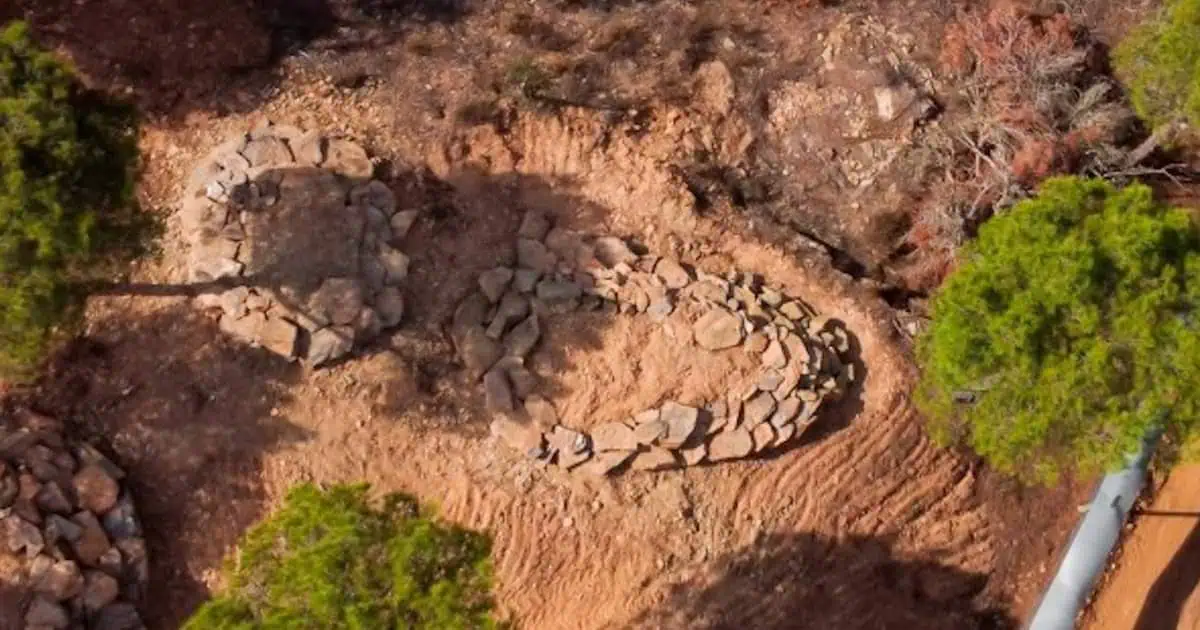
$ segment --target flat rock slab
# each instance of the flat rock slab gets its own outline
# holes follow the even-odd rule
[[[634,451],[640,446],[633,429],[623,423],[609,422],[594,427],[591,432],[591,438],[594,450],[598,452],[611,451]]]
[[[695,431],[699,416],[699,410],[693,407],[685,406],[672,401],[664,404],[660,410],[660,421],[665,424],[667,428],[666,435],[660,438],[659,443],[662,447],[670,449],[678,448],[690,439]]]
[[[756,426],[752,431],[752,437],[754,444],[754,452],[760,452],[770,447],[774,444],[775,436],[775,431],[771,424],[767,423],[763,423]]]
[[[607,475],[613,472],[636,455],[637,451],[609,451],[596,453],[592,459],[581,466],[579,469],[588,474],[599,476]]]
[[[693,333],[696,343],[702,348],[714,351],[732,347],[738,345],[743,340],[743,329],[741,319],[728,311],[721,309],[713,309],[704,314],[693,326]]]
[[[631,466],[632,470],[645,471],[658,471],[676,468],[680,466],[680,462],[672,451],[663,448],[651,447],[649,450],[638,453]]]
[[[754,441],[749,431],[744,427],[740,427],[731,431],[725,431],[714,436],[709,443],[708,450],[708,460],[715,462],[744,458],[754,451]]]
[[[546,439],[552,451],[557,453],[557,461],[560,466],[569,470],[583,463],[591,457],[591,453],[586,436],[579,432],[558,424]]]
[[[776,407],[776,402],[774,398],[770,393],[764,392],[758,392],[743,404],[743,423],[752,429],[767,420],[774,411]]]
[[[657,419],[639,424],[634,431],[635,441],[641,445],[648,445],[653,443],[667,435],[668,427],[666,423]]]
[[[687,271],[677,262],[669,258],[665,258],[658,261],[654,268],[654,272],[662,281],[665,286],[672,289],[680,289],[686,286],[692,280]]]
[[[490,427],[491,433],[511,448],[523,453],[529,453],[542,447],[544,441],[542,431],[535,426],[532,421],[522,422],[510,416],[501,415],[492,420]]]

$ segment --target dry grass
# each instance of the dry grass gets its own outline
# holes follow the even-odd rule
[[[1032,193],[1040,181],[1052,175],[1075,174],[1103,177],[1127,167],[1137,122],[1118,85],[1108,76],[1103,53],[1086,32],[1074,26],[1066,15],[1036,16],[1010,0],[1001,0],[984,12],[961,13],[945,34],[940,62],[944,71],[959,78],[959,100],[950,107],[956,113],[929,134],[939,180],[933,183],[930,200],[914,219],[908,242],[932,255],[925,266],[925,281],[936,285],[951,267],[954,251],[968,239],[980,222]]]

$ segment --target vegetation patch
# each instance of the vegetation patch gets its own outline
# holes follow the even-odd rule
[[[1139,116],[1155,127],[1185,121],[1194,126],[1200,125],[1200,0],[1174,0],[1158,18],[1133,31],[1115,51],[1114,60],[1118,73],[1127,85],[1133,105]]]
[[[1184,442],[1200,412],[1200,395],[1193,386],[1200,373],[1200,286],[1190,280],[1200,274],[1200,233],[1187,213],[1154,202],[1150,188],[1139,184],[1120,189],[1103,181],[1069,177],[1049,179],[1038,193],[982,226],[978,238],[964,248],[959,265],[933,301],[934,320],[918,351],[924,373],[918,400],[943,441],[965,441],[998,469],[1049,482],[1064,470],[1096,471],[1119,461],[1155,422],[1165,422],[1169,434]]]
[[[236,557],[226,566],[227,590],[200,608],[184,626],[185,630],[393,628],[463,629],[499,627],[492,617],[490,541],[483,535],[440,523],[421,511],[413,498],[396,494],[386,496],[378,508],[368,502],[366,484],[336,486],[324,491],[307,484],[292,489],[281,510],[248,532]]]
[[[0,31],[0,314],[0,378],[26,376],[40,358],[49,339],[71,321],[81,303],[81,287],[109,272],[112,262],[138,254],[149,225],[135,206],[133,190],[137,152],[133,111],[83,87],[68,66],[32,42],[25,24],[13,23]]]

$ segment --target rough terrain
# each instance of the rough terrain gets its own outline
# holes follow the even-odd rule
[[[996,628],[1012,627],[1027,610],[1076,515],[1067,509],[1086,488],[1022,489],[993,476],[969,457],[938,448],[926,436],[908,398],[913,378],[908,345],[914,322],[892,308],[921,298],[882,269],[902,248],[920,170],[914,147],[933,84],[925,81],[949,10],[926,3],[827,7],[769,3],[498,4],[485,7],[347,1],[329,9],[342,17],[324,33],[308,33],[252,19],[225,46],[280,62],[231,75],[241,56],[180,55],[196,79],[184,87],[153,80],[171,69],[131,67],[125,47],[89,48],[82,16],[73,8],[37,5],[34,23],[100,83],[128,90],[153,114],[143,130],[143,205],[172,218],[163,256],[133,273],[142,293],[93,299],[85,335],[67,347],[26,401],[111,444],[139,498],[153,561],[146,619],[154,628],[173,628],[218,582],[217,568],[240,534],[298,481],[368,480],[381,491],[403,489],[439,505],[446,517],[493,534],[499,603],[524,628],[792,628]],[[800,440],[753,459],[587,480],[496,446],[484,395],[457,354],[451,329],[457,305],[478,287],[479,274],[514,261],[513,240],[530,210],[559,217],[571,230],[616,236],[709,273],[747,272],[843,324],[861,369],[840,402],[826,406]],[[391,189],[398,210],[419,212],[404,237],[403,318],[399,326],[340,362],[316,372],[221,332],[218,314],[195,308],[180,200],[195,164],[233,134],[257,129],[266,121],[352,138],[373,157],[374,177]],[[751,365],[671,355],[661,326],[599,311],[549,318],[541,334],[546,397],[590,427],[681,397],[722,390]],[[177,53],[177,41],[207,41],[202,32],[181,34],[163,11],[160,24],[134,30]],[[251,11],[231,0],[224,12]]]

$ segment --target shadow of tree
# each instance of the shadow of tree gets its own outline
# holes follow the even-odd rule
[[[266,352],[225,339],[213,323],[179,300],[143,301],[135,308],[115,308],[93,321],[86,334],[75,339],[51,359],[42,380],[8,399],[65,420],[73,433],[95,441],[127,471],[146,530],[151,562],[150,588],[141,610],[151,627],[176,628],[209,593],[197,568],[216,567],[245,529],[260,517],[266,499],[261,481],[262,454],[306,438],[306,434],[277,413],[302,370]]]
[[[180,117],[195,109],[242,112],[254,111],[271,93],[279,78],[272,68],[280,59],[314,46],[336,49],[351,49],[379,45],[398,35],[398,26],[404,22],[453,21],[465,14],[467,4],[459,0],[216,0],[202,3],[185,0],[97,0],[89,3],[70,0],[20,0],[0,11],[0,18],[27,20],[42,43],[65,51],[80,71],[99,87],[133,98],[141,111],[154,116]]]
[[[1189,601],[1200,582],[1200,524],[1196,524],[1192,529],[1188,536],[1159,576],[1155,580],[1148,593],[1138,615],[1134,630],[1172,629],[1195,626],[1180,623],[1186,613],[1195,616],[1195,610],[1187,611]],[[1194,516],[1183,516],[1183,518],[1194,518]]]
[[[863,629],[984,630],[1016,629],[1016,621],[1001,611],[977,608],[975,597],[987,583],[987,576],[945,566],[932,559],[899,557],[891,539],[852,536],[844,539],[833,539],[812,533],[767,535],[750,546],[717,559],[712,577],[674,585],[663,604],[634,620],[633,627],[702,630],[754,628],[758,630],[830,629],[847,630]]]

